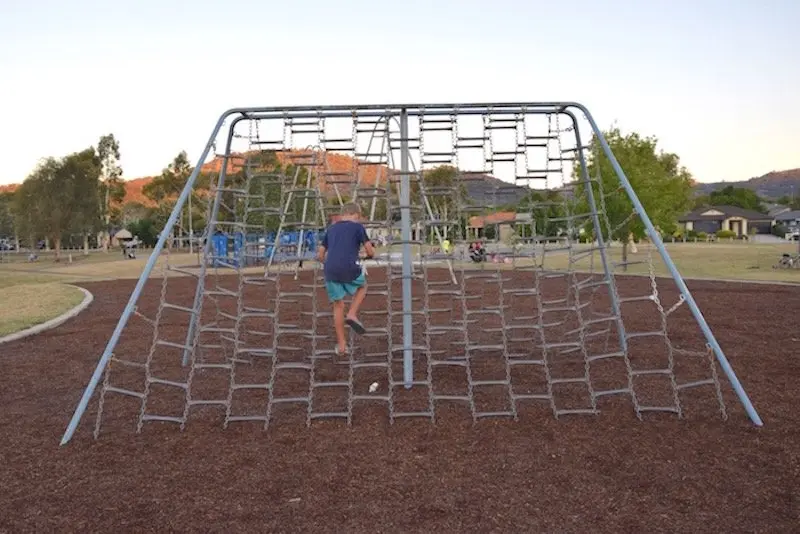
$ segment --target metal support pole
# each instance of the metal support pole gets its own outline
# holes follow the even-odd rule
[[[293,197],[293,192],[292,190],[297,188],[297,182],[301,168],[299,165],[296,169],[292,184],[292,188],[287,195],[287,198],[279,217],[279,224],[267,262],[265,270],[264,276],[267,277],[274,258],[275,253],[280,243],[281,236],[285,223],[286,214],[290,208]],[[279,203],[283,203],[283,198],[280,198]],[[281,193],[283,192],[283,188],[281,185]]]
[[[403,321],[403,358],[404,384],[407,390],[412,387],[413,379],[413,351],[412,290],[411,223],[410,202],[411,204],[409,165],[410,158],[409,149],[408,114],[407,108],[402,108],[400,115],[400,166],[401,172],[400,195],[401,223],[402,255],[402,299]]]
[[[655,245],[685,301],[699,325],[708,343],[746,411],[751,421],[757,426],[763,426],[762,421],[717,341],[679,272],[668,253],[661,239],[619,163],[616,159],[607,141],[590,113],[584,106],[577,104],[572,104],[584,113],[604,152],[644,225],[651,241]]]
[[[118,342],[122,332],[135,309],[137,302],[163,248],[168,236],[172,231],[189,195],[193,188],[202,166],[226,118],[236,111],[230,110],[222,115],[219,119],[207,142],[206,146],[199,158],[196,166],[179,197],[171,214],[167,221],[121,316],[112,334],[67,428],[60,444],[64,445],[71,439],[79,423],[98,384]]]
[[[413,172],[420,174],[420,196],[424,201],[428,215],[431,221],[436,220],[429,200],[424,190],[424,178],[422,169],[417,169],[415,165],[411,161],[411,167],[413,167]],[[453,265],[453,261],[451,259],[447,259],[448,268],[450,273],[451,279],[454,285],[458,284]],[[443,239],[438,226],[433,226],[433,230],[437,237],[439,242],[440,248],[443,248]],[[387,178],[387,184],[388,182],[388,176]]]
[[[208,261],[215,231],[221,198],[227,175],[228,164],[235,126],[238,122],[238,118],[232,124],[229,130],[219,176],[217,181],[215,193],[205,231],[206,238],[200,257],[199,265],[200,269],[192,308],[194,312],[190,318],[184,345],[185,345],[182,361],[184,367],[190,362],[190,350],[197,325],[200,321],[200,306],[203,296]]]
[[[386,119],[381,141],[380,154],[383,155],[388,143],[389,133],[389,121]],[[375,212],[377,207],[378,194],[374,194],[371,201],[369,220],[370,222],[374,221]],[[383,165],[377,167],[375,186],[377,190],[380,186],[382,175]],[[367,150],[367,153],[370,153],[370,149],[371,143],[380,122],[377,122],[373,130]],[[387,197],[390,193],[391,187],[387,172]]]
[[[309,198],[308,197],[312,182],[312,172],[307,169],[306,186],[304,193],[303,206],[297,248],[298,262],[295,267],[295,271],[294,280],[298,280],[299,274],[299,270],[304,247],[304,242],[306,234],[305,224],[307,215]],[[316,168],[316,159],[314,163]]]
[[[192,195],[190,194],[188,198],[188,215],[189,237],[189,254],[193,254],[193,234],[192,211]]]
[[[599,219],[597,203],[593,191],[591,179],[589,175],[577,119],[570,111],[563,112],[572,120],[577,149],[577,155],[581,168],[581,177],[587,192],[587,199],[590,205],[591,213],[601,259],[609,289],[609,293],[613,312],[617,318],[616,324],[621,350],[627,355],[627,338],[625,328],[622,321],[621,307],[611,265],[609,261],[603,235],[603,229]]]

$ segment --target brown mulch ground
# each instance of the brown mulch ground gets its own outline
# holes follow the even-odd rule
[[[73,441],[59,449],[59,441],[134,284],[111,282],[83,285],[95,294],[95,302],[80,317],[44,334],[0,347],[0,532],[165,532],[169,531],[238,532],[797,532],[800,524],[800,385],[800,336],[792,318],[800,306],[800,287],[691,282],[689,286],[763,419],[765,427],[754,429],[727,385],[723,388],[730,419],[723,422],[712,403],[692,412],[689,398],[684,421],[668,415],[650,415],[638,422],[627,403],[609,404],[601,415],[554,419],[548,411],[521,412],[519,422],[490,418],[473,425],[468,413],[444,407],[435,425],[423,419],[399,421],[390,426],[380,409],[355,413],[351,429],[339,421],[272,425],[267,432],[244,422],[222,430],[221,425],[192,420],[183,433],[171,425],[150,424],[137,436],[130,418],[115,417],[111,407],[98,442],[92,438],[97,403],[93,401]],[[694,327],[685,307],[671,315],[675,340]],[[188,280],[169,282],[179,302],[192,298]],[[129,346],[150,343],[145,327],[131,326]],[[621,289],[645,290],[647,279],[620,281]],[[626,316],[626,325],[636,329],[644,313]],[[144,298],[143,309],[157,301],[157,286]],[[665,307],[676,301],[676,292],[663,288]]]

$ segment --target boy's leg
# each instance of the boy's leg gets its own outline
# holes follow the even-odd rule
[[[346,291],[342,283],[326,281],[326,288],[328,295],[333,307],[333,317],[337,343],[337,353],[341,354],[345,353],[347,348],[346,343],[345,318],[345,306],[344,299]]]
[[[348,286],[348,291],[353,297],[346,319],[347,324],[358,334],[365,334],[365,329],[358,319],[358,311],[365,298],[367,289],[366,284],[366,279],[363,273]]]
[[[347,346],[345,327],[345,305],[344,300],[333,301],[333,314],[335,330],[337,342],[338,352],[342,354],[346,352]]]
[[[365,284],[357,289],[353,296],[347,315],[348,319],[358,320],[358,312],[366,296],[367,289]]]

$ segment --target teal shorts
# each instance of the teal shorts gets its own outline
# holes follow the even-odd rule
[[[365,285],[366,281],[363,271],[353,282],[346,283],[327,281],[325,283],[327,293],[331,302],[336,302],[342,300],[348,295],[352,296],[361,287]]]

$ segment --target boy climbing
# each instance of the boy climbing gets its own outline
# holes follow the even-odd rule
[[[342,206],[342,214],[339,220],[328,228],[318,248],[317,259],[324,264],[324,273],[326,289],[333,306],[333,315],[337,341],[336,356],[344,355],[347,349],[345,333],[345,324],[349,325],[358,335],[366,332],[358,317],[358,311],[366,295],[366,278],[359,260],[360,250],[363,244],[366,258],[374,257],[374,249],[360,220],[360,207],[353,202]],[[348,295],[353,297],[346,316],[344,298]]]

